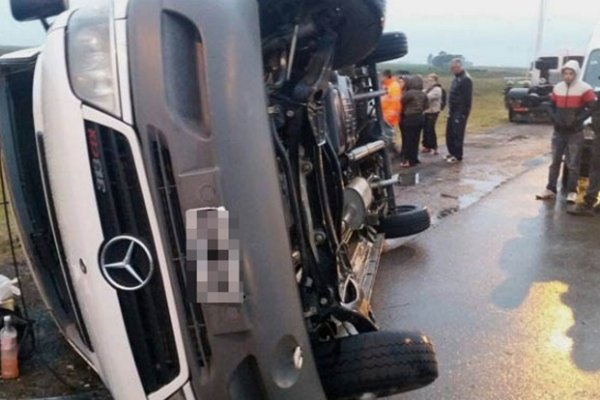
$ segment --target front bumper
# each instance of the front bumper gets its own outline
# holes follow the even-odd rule
[[[262,80],[262,61],[257,2],[238,0],[223,2],[206,1],[196,2],[182,1],[132,0],[128,12],[128,52],[131,74],[131,85],[135,123],[142,147],[148,177],[154,203],[163,207],[157,214],[165,248],[182,249],[182,233],[177,231],[186,210],[210,207],[225,207],[238,223],[241,249],[241,272],[245,298],[241,305],[202,304],[202,311],[206,324],[205,344],[209,346],[210,358],[189,365],[194,390],[200,399],[241,399],[251,393],[257,398],[274,399],[324,399],[305,326],[293,269],[267,113],[266,97]],[[186,332],[186,348],[188,360],[199,360],[197,342],[193,332]],[[182,254],[171,252],[168,258],[169,272],[182,267]],[[303,350],[304,362],[300,369],[294,368],[292,358],[297,347]],[[180,308],[185,309],[185,301],[180,299]]]

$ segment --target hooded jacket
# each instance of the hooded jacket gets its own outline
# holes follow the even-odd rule
[[[419,76],[413,76],[408,79],[406,86],[406,91],[402,98],[403,114],[404,117],[421,116],[428,107],[428,100],[427,96],[423,91],[423,79]]]
[[[579,63],[574,60],[570,60],[562,67],[561,72],[567,69],[573,70],[576,76],[575,80],[570,85],[563,81],[559,83],[555,86],[551,95],[551,100],[553,104],[553,113],[552,117],[555,130],[560,133],[566,134],[580,132],[583,128],[583,123],[590,115],[590,108],[596,99],[596,95],[590,85],[578,79],[580,74],[580,70]]]

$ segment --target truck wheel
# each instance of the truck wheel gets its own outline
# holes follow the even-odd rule
[[[374,51],[364,60],[359,64],[363,65],[376,64],[401,58],[408,54],[408,43],[406,35],[401,32],[390,32],[382,35]]]
[[[389,215],[380,219],[380,223],[377,227],[378,232],[385,234],[386,238],[400,238],[414,235],[422,232],[428,229],[431,224],[431,219],[427,208],[413,205],[401,205],[394,208]]]
[[[383,332],[379,331],[352,336],[314,345],[314,353],[322,384],[329,399],[342,399],[357,398],[365,394],[373,394],[378,397],[419,389],[433,382],[438,376],[438,368],[433,346],[428,338],[418,333],[400,332]]]

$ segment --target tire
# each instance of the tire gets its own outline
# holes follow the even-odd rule
[[[427,208],[411,205],[399,205],[389,215],[380,219],[380,223],[377,227],[378,232],[385,234],[386,238],[400,238],[415,235],[428,229],[431,225],[431,219]]]
[[[399,332],[383,332],[379,331],[352,336],[314,345],[313,349],[322,384],[329,399],[355,399],[366,393],[372,393],[379,397],[419,389],[433,382],[438,376],[438,368],[433,346],[429,339],[419,333]]]
[[[375,49],[365,60],[360,63],[362,65],[376,64],[401,58],[408,54],[408,43],[406,35],[400,32],[390,32],[382,35]]]

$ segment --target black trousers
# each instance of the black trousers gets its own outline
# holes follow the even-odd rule
[[[463,153],[464,139],[467,122],[467,116],[463,114],[450,114],[448,118],[446,133],[446,139],[448,151],[451,156],[453,156],[459,160],[463,160]]]
[[[403,117],[401,125],[401,128],[403,140],[402,147],[402,153],[404,160],[408,162],[412,165],[418,164],[419,162],[418,157],[421,132],[423,130],[424,122],[424,116],[420,114],[418,115],[408,115]]]
[[[437,141],[436,124],[440,113],[425,113],[424,116],[423,141],[422,143],[423,147],[428,149],[437,150],[438,146]]]

